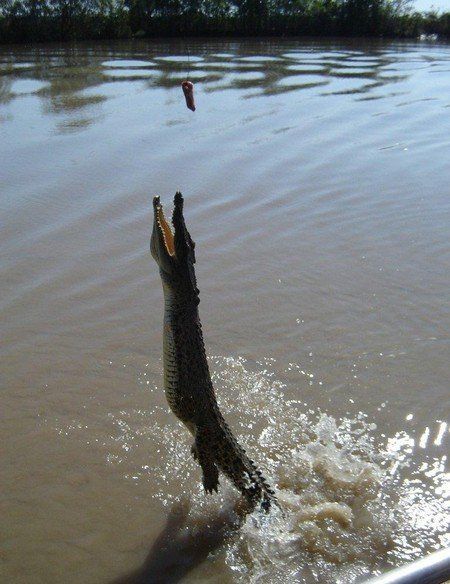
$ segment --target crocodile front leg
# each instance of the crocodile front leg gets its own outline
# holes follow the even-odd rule
[[[219,474],[218,469],[211,454],[210,445],[208,441],[208,432],[199,428],[197,428],[195,441],[191,449],[191,452],[195,460],[197,460],[202,469],[203,475],[203,485],[206,492],[211,493],[214,491],[218,492],[219,478]]]

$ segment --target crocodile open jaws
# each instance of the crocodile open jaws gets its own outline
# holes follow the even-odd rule
[[[163,340],[164,386],[167,399],[174,414],[183,422],[194,437],[192,454],[202,468],[204,487],[207,493],[217,492],[219,481],[219,471],[225,474],[244,496],[253,509],[259,502],[263,510],[268,511],[272,503],[278,504],[274,492],[263,477],[261,472],[239,444],[220,412],[210,375],[198,311],[199,297],[194,267],[195,260],[194,243],[186,227],[183,214],[183,196],[177,191],[174,200],[174,208],[171,227],[165,218],[159,197],[153,198],[154,221],[151,239],[151,252],[159,267],[163,286],[165,306]]]

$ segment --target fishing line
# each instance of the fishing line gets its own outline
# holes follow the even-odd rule
[[[181,84],[184,95],[186,101],[186,105],[191,111],[195,111],[196,107],[195,108],[194,93],[194,85],[189,79],[190,71],[191,69],[190,50],[188,45],[186,41],[186,45],[188,56],[188,66],[186,79]]]
[[[188,66],[186,80],[189,81],[189,77],[191,68],[190,57],[190,52],[189,45],[187,45],[188,62]]]

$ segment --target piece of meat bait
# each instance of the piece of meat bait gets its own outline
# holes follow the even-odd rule
[[[186,102],[187,107],[192,111],[195,111],[194,92],[194,86],[192,82],[186,80],[182,82],[182,87]]]

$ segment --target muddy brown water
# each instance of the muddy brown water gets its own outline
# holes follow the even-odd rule
[[[2,499],[1,581],[28,584],[142,582],[357,582],[447,544],[449,371],[450,197],[450,48],[439,44],[277,40],[273,41],[145,42],[70,46],[4,47],[0,49],[0,258]],[[177,188],[185,194],[187,221],[196,244],[202,322],[219,400],[230,424],[279,492],[287,516],[263,519],[255,513],[236,529],[233,489],[223,481],[221,496],[207,497],[201,492],[199,471],[189,456],[189,436],[168,410],[161,386],[162,294],[157,270],[149,252],[152,195],[158,193],[168,205]],[[195,86],[197,112],[187,111],[180,86],[188,71]]]

